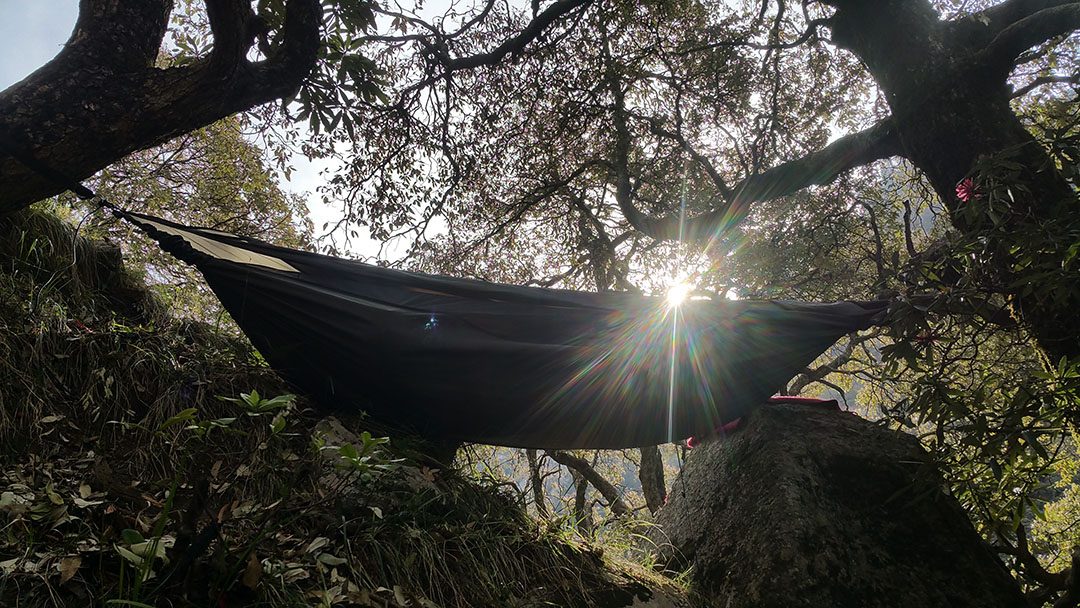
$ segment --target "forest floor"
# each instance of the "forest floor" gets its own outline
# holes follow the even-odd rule
[[[0,606],[438,606],[682,606],[686,603],[684,587],[627,558],[630,547],[600,547],[575,538],[569,526],[535,521],[515,494],[472,473],[438,466],[403,443],[367,434],[361,417],[329,417],[287,389],[244,340],[171,315],[141,278],[124,269],[117,249],[79,237],[69,225],[46,213],[29,212],[0,220]]]

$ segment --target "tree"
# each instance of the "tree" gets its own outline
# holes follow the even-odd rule
[[[248,0],[208,0],[205,4],[212,40],[195,38],[199,45],[169,29],[174,0],[152,0],[134,3],[87,0],[80,4],[80,14],[70,39],[55,59],[0,94],[0,190],[0,212],[9,212],[66,189],[67,185],[45,178],[10,155],[33,158],[72,179],[83,179],[134,151],[148,148],[226,117],[270,101],[301,93],[304,108],[326,112],[338,90],[320,75],[346,73],[363,84],[361,59],[349,53],[349,35],[369,25],[373,17],[368,4],[361,0],[345,0],[322,7],[318,0],[274,0],[259,3],[257,13]],[[188,0],[178,18],[192,17],[194,9]],[[249,59],[255,52],[263,56],[255,62]]]
[[[696,284],[717,294],[818,298],[898,296],[895,323],[880,336],[854,337],[787,387],[792,393],[827,382],[846,392],[834,373],[842,369],[855,376],[878,415],[923,437],[947,470],[951,488],[978,522],[979,530],[1010,556],[1040,500],[1035,495],[1080,409],[1073,377],[1080,340],[1073,312],[1079,299],[1072,251],[1077,232],[1074,110],[1061,83],[1074,82],[1077,2],[932,3],[922,0],[805,3],[800,13],[784,2],[749,2],[738,8],[710,3],[549,3],[530,12],[483,3],[467,14],[426,21],[404,10],[391,15],[393,27],[368,38],[382,67],[397,77],[388,84],[392,104],[374,104],[345,174],[327,192],[344,200],[349,218],[381,236],[417,234],[413,263],[420,268],[516,282],[584,288],[656,290],[689,268]],[[1029,110],[1065,104],[1056,120]],[[854,133],[829,143],[833,124]],[[1011,564],[1024,573],[1031,553]],[[1066,592],[1059,582],[1042,597]],[[388,186],[407,181],[405,192]]]
[[[705,3],[611,5],[606,3],[554,2],[533,17],[481,3],[459,30],[448,29],[449,18],[428,25],[403,12],[393,16],[402,32],[368,37],[370,43],[387,45],[373,54],[398,75],[391,111],[379,113],[365,126],[350,178],[334,191],[353,203],[353,216],[386,236],[409,225],[421,232],[436,215],[452,225],[457,239],[474,222],[477,240],[561,207],[584,224],[564,227],[563,234],[579,234],[590,259],[610,266],[612,243],[642,248],[640,236],[705,244],[721,238],[760,203],[828,182],[880,159],[902,156],[915,166],[944,203],[953,226],[964,235],[983,234],[984,222],[969,216],[956,189],[980,170],[979,159],[1006,158],[1020,168],[1009,178],[1016,196],[997,222],[1008,232],[1028,235],[1040,229],[1050,241],[1068,238],[1074,191],[1054,160],[1034,139],[1012,109],[1009,79],[1015,68],[1046,56],[1046,49],[1029,51],[1080,28],[1080,7],[1076,2],[1011,0],[945,20],[928,0],[877,2],[856,0],[803,3],[803,15],[793,15],[785,3],[760,2],[760,11],[737,13]],[[1037,250],[1020,254],[1005,247],[985,252],[984,266],[1051,359],[1080,354],[1080,332],[1070,320],[1079,295],[1032,293],[1019,285],[1025,273],[1052,268],[1060,257]],[[838,124],[866,127],[824,146],[830,117]],[[408,193],[388,191],[387,181],[405,176],[416,178]],[[875,112],[866,110],[867,74],[881,95]],[[406,173],[420,160],[436,169],[436,177]],[[488,207],[499,219],[494,226],[467,210]],[[685,178],[686,192],[680,203],[678,178]],[[717,139],[729,139],[730,151],[716,146]],[[429,197],[423,205],[410,203],[417,195]]]
[[[338,21],[324,23],[322,60],[291,24],[312,24],[314,1],[263,4],[255,21],[247,3],[207,3],[215,51],[196,44],[167,68],[151,68],[162,42],[165,10],[99,7],[107,17],[143,15],[141,19],[101,21],[88,2],[69,49],[96,39],[82,54],[71,52],[0,97],[6,127],[29,126],[82,94],[78,81],[110,85],[103,111],[77,107],[37,142],[24,133],[7,133],[9,140],[78,178],[126,153],[238,108],[291,92],[302,77],[290,69],[270,95],[256,68],[300,58],[318,68],[296,97],[311,132],[309,152],[340,155],[345,165],[323,193],[346,204],[344,224],[365,224],[377,239],[414,235],[413,268],[523,283],[593,289],[658,290],[674,278],[689,279],[716,295],[828,298],[898,295],[895,322],[882,337],[855,336],[788,386],[790,393],[829,384],[847,392],[857,378],[864,397],[894,424],[918,432],[947,468],[947,481],[982,531],[1031,580],[1047,579],[1042,599],[1068,599],[1062,576],[1044,577],[1025,532],[1037,489],[1078,418],[1076,288],[1076,107],[1064,98],[1077,68],[1073,30],[1080,26],[1080,3],[1049,0],[950,3],[915,0],[802,2],[800,12],[787,2],[611,2],[559,0],[522,7],[488,1],[435,18],[397,7],[375,7],[378,23],[352,3],[336,2]],[[52,190],[12,159],[3,160],[4,199],[15,207]],[[269,27],[265,61],[248,65],[241,21]],[[164,93],[144,88],[183,74],[191,78]],[[117,99],[137,108],[134,120],[119,116]],[[934,221],[922,234],[916,226],[925,214]],[[111,36],[131,42],[115,52]]]

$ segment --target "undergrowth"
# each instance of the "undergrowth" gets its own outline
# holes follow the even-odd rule
[[[613,564],[598,551],[537,524],[514,498],[499,489],[432,466],[402,446],[360,431],[364,420],[323,418],[303,397],[294,397],[244,340],[169,315],[140,277],[124,269],[117,249],[77,237],[69,225],[46,213],[28,212],[0,219],[0,606],[471,606],[602,606],[608,597],[631,604],[636,594],[672,585],[626,565]]]

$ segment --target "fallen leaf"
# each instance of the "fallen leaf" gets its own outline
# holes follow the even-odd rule
[[[255,590],[261,577],[262,571],[262,564],[253,551],[249,556],[242,579],[242,584],[251,590]]]
[[[399,605],[404,606],[409,606],[410,604],[409,600],[405,596],[402,587],[399,585],[394,585],[393,589],[393,593],[396,601]]]
[[[81,508],[85,508],[102,504],[105,502],[101,500],[91,501],[80,499],[82,498],[74,497],[73,502],[76,506]]]
[[[306,553],[311,553],[329,544],[329,539],[326,537],[317,537],[309,544],[305,550]]]
[[[24,559],[21,557],[17,557],[3,561],[0,561],[0,573],[7,574],[11,574],[15,572],[17,568]]]
[[[348,561],[343,558],[338,557],[328,553],[322,553],[318,555],[317,560],[322,563],[329,566],[336,566],[344,564]]]
[[[82,563],[82,558],[79,556],[69,556],[61,559],[58,565],[58,567],[60,574],[60,584],[64,584],[76,574]]]

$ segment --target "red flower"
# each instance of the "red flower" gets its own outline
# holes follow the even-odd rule
[[[955,189],[957,198],[963,202],[968,202],[969,200],[977,195],[973,180],[969,177],[962,180],[957,184]]]

